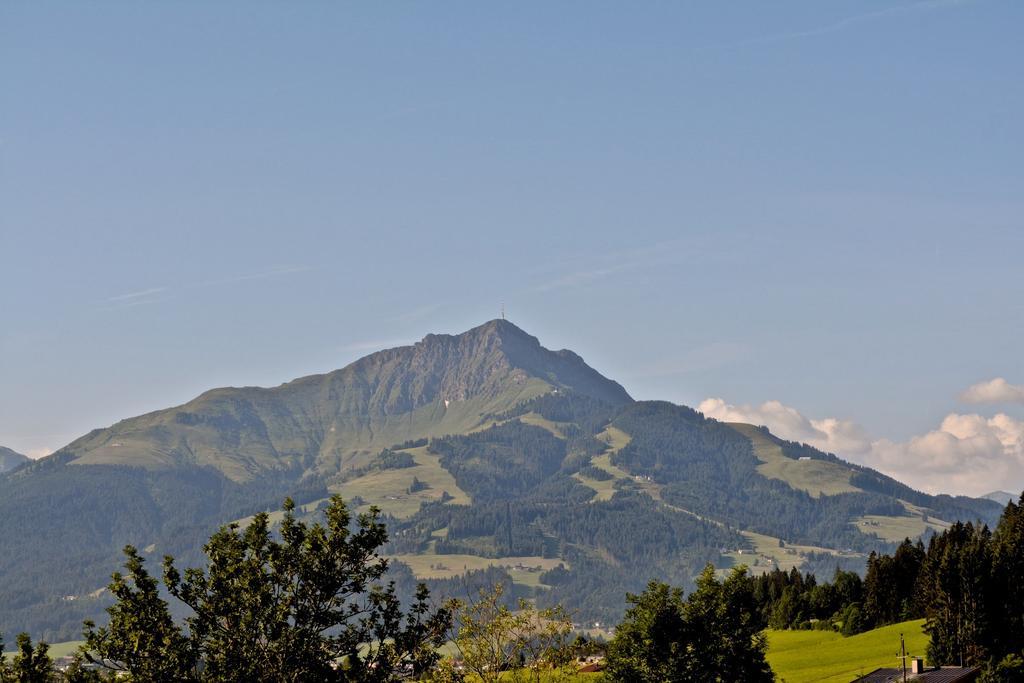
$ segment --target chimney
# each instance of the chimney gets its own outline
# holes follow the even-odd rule
[[[920,674],[925,672],[924,660],[921,658],[911,658],[911,672],[916,675]]]

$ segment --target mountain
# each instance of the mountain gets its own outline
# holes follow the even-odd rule
[[[8,448],[0,446],[0,473],[11,470],[30,460],[29,458]]]
[[[1010,493],[1003,491],[994,491],[982,496],[982,498],[994,501],[1001,505],[1005,505],[1013,501],[1017,500],[1018,497]]]
[[[311,470],[328,477],[359,464],[382,448],[411,439],[469,431],[481,425],[482,416],[509,409],[518,403],[560,388],[620,406],[632,400],[620,385],[601,376],[570,351],[548,351],[539,341],[505,320],[494,320],[460,335],[428,335],[418,344],[377,352],[335,372],[302,378],[271,389],[253,387],[214,389],[183,405],[123,421],[107,429],[95,431],[65,447],[75,464],[103,465],[124,464],[155,469],[213,467],[235,482],[246,482],[273,471]]]
[[[780,440],[761,427],[716,422],[689,408],[659,401],[634,401],[620,384],[605,378],[570,351],[551,351],[508,321],[495,320],[458,335],[429,335],[414,345],[374,353],[339,370],[299,379],[273,388],[225,388],[209,391],[184,405],[131,418],[87,434],[53,454],[0,477],[0,632],[27,630],[52,641],[76,637],[82,618],[100,618],[109,598],[102,589],[128,543],[154,559],[169,553],[187,564],[199,562],[201,544],[218,525],[278,507],[285,496],[293,497],[303,515],[314,517],[330,493],[339,493],[361,512],[377,505],[387,517],[393,578],[407,591],[421,578],[440,595],[472,582],[510,581],[514,594],[535,598],[540,605],[561,602],[588,621],[613,622],[623,614],[625,590],[638,592],[652,576],[687,586],[707,561],[723,568],[742,562],[761,572],[775,566],[830,573],[837,566],[861,569],[869,551],[890,549],[905,536],[925,535],[958,519],[995,520],[1002,508],[994,501],[925,495],[878,473],[802,445]]]

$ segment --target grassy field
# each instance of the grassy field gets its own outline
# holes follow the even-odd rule
[[[897,666],[896,654],[899,649],[900,633],[904,634],[908,653],[923,657],[929,640],[923,630],[923,619],[884,627],[846,639],[835,632],[819,631],[768,631],[768,660],[780,683],[847,683],[856,677],[880,667]],[[81,645],[81,641],[51,644],[50,655],[55,658],[71,655]],[[601,674],[582,674],[569,679],[578,683],[599,683],[605,679]],[[504,558],[493,562],[522,561],[527,564],[543,558]],[[14,652],[3,653],[10,659]],[[442,556],[451,558],[472,556]],[[418,556],[410,559],[420,560]]]
[[[296,518],[301,518],[306,515],[311,515],[321,503],[325,502],[329,499],[324,498],[301,505],[296,506],[295,511]],[[283,519],[285,513],[281,510],[268,511],[269,524],[273,526],[280,523]],[[233,521],[244,529],[253,521],[255,515],[246,517]],[[151,553],[155,551],[156,547],[146,547],[145,553]]]
[[[617,452],[627,445],[631,440],[630,435],[623,431],[613,426],[609,426],[596,437],[605,442],[610,446],[611,452]]]
[[[563,439],[565,438],[563,429],[568,423],[552,421],[536,413],[531,412],[521,416],[518,418],[522,423],[539,427],[545,429],[558,438]]]
[[[765,477],[784,481],[794,488],[804,490],[814,497],[861,491],[850,483],[851,470],[832,462],[817,460],[795,460],[784,455],[781,448],[776,442],[752,425],[737,423],[729,423],[731,427],[751,439],[755,456],[763,463],[756,468]]]
[[[627,472],[611,464],[611,456],[630,442],[631,436],[614,427],[609,427],[597,435],[598,439],[606,443],[611,447],[609,451],[599,456],[595,456],[591,461],[594,466],[611,474],[613,478],[606,480],[598,480],[587,477],[578,472],[572,476],[586,486],[594,490],[596,495],[590,502],[598,502],[610,500],[615,492],[614,486],[617,480],[633,479]]]
[[[896,655],[900,647],[900,633],[904,634],[908,653],[923,657],[929,640],[923,629],[923,619],[875,629],[869,632],[846,638],[834,632],[818,631],[768,631],[768,660],[781,683],[846,683],[879,667],[893,667],[898,665]]]
[[[365,502],[355,512],[366,512],[372,504],[379,507],[383,512],[401,518],[411,517],[419,510],[421,503],[440,499],[445,490],[452,496],[451,504],[470,505],[471,499],[457,484],[453,476],[441,466],[437,456],[427,452],[426,446],[403,451],[412,455],[416,465],[411,467],[377,471],[330,488],[331,492],[340,494],[346,502],[359,495]],[[312,514],[320,503],[328,499],[321,499],[296,507],[297,517]],[[411,494],[407,492],[415,477],[429,487]],[[269,513],[271,525],[279,523],[283,517],[283,511],[276,510]],[[241,526],[246,526],[253,520],[251,516],[235,521]]]
[[[50,657],[54,659],[73,655],[85,641],[68,641],[64,642],[50,644],[49,653]],[[9,652],[4,652],[3,655],[10,661],[16,654],[13,650]],[[13,642],[8,642],[4,645],[11,648]]]
[[[591,674],[571,674],[565,675],[546,672],[541,672],[539,679],[541,683],[602,683],[608,680],[602,673]],[[501,676],[502,681],[512,681],[519,680],[528,681],[533,679],[526,676],[522,676],[518,679],[512,673],[506,673]],[[469,674],[466,678],[466,681],[473,683],[477,682],[481,679],[473,674]]]
[[[494,397],[473,397],[464,401],[438,399],[411,412],[384,416],[346,416],[337,420],[328,431],[321,448],[321,454],[333,453],[338,470],[361,467],[370,463],[382,448],[389,448],[410,439],[425,437],[438,437],[451,434],[465,434],[490,426],[491,422],[484,420],[484,416],[504,412],[525,401],[550,392],[551,385],[537,378],[530,378]],[[322,459],[330,461],[325,454]]]
[[[591,462],[594,466],[611,474],[613,478],[605,481],[594,480],[578,473],[573,476],[583,484],[595,490],[596,494],[592,502],[610,500],[615,491],[614,486],[617,481],[624,480],[631,480],[655,500],[661,501],[661,487],[657,483],[637,479],[624,470],[612,464],[611,459],[613,455],[630,442],[631,438],[628,434],[614,427],[607,427],[604,431],[597,435],[598,439],[608,444],[610,449],[601,455],[592,458]]]
[[[417,578],[428,579],[457,577],[467,571],[484,569],[490,566],[505,567],[515,583],[536,587],[541,585],[539,579],[541,573],[562,564],[569,566],[565,561],[557,558],[545,558],[538,556],[487,558],[473,555],[455,554],[439,554],[430,553],[417,555],[408,554],[390,556],[390,559],[398,560],[409,566]],[[541,567],[540,571],[532,571],[528,569],[515,569],[516,565],[531,568]]]
[[[426,446],[403,451],[413,456],[417,466],[373,472],[333,487],[333,491],[341,494],[344,499],[349,500],[358,495],[366,502],[359,510],[363,511],[371,505],[375,505],[385,512],[400,518],[410,517],[419,510],[421,503],[440,499],[445,490],[453,497],[450,503],[468,505],[471,501],[470,497],[459,488],[453,476],[440,465],[438,456],[427,452]],[[430,487],[414,493],[406,492],[415,477]]]
[[[823,547],[793,544],[779,545],[779,538],[748,531],[740,532],[753,545],[753,551],[747,550],[742,553],[737,551],[726,553],[735,565],[746,564],[750,572],[755,575],[771,571],[775,566],[784,571],[788,571],[795,567],[800,568],[804,563],[804,555],[811,553],[831,554],[840,557],[866,557],[861,553],[843,552]]]
[[[871,515],[858,518],[853,522],[862,533],[873,534],[887,541],[898,543],[907,538],[914,539],[927,533],[932,530],[940,532],[952,526],[947,522],[933,517],[928,517],[926,522],[922,515],[923,509],[904,502],[908,514],[900,517]]]

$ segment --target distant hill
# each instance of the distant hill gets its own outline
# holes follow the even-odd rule
[[[1013,501],[1017,500],[1019,496],[1003,491],[994,491],[982,496],[982,498],[994,501],[1004,506]]]
[[[394,579],[409,590],[418,577],[442,593],[472,581],[511,580],[518,595],[534,597],[542,605],[560,601],[589,622],[611,623],[622,615],[625,591],[639,592],[650,577],[686,586],[707,561],[724,569],[741,562],[760,572],[774,567],[831,573],[836,566],[860,569],[870,550],[886,550],[903,537],[926,535],[958,519],[995,520],[1002,508],[996,501],[925,495],[881,474],[802,445],[780,440],[763,428],[714,421],[689,408],[658,401],[634,401],[621,385],[599,374],[571,351],[551,351],[509,321],[495,320],[458,335],[429,335],[414,345],[374,353],[342,369],[269,388],[226,388],[209,391],[184,405],[139,416],[87,434],[56,453],[0,477],[0,632],[28,631],[54,642],[76,638],[83,618],[99,618],[108,598],[102,589],[129,542],[155,560],[169,552],[186,564],[200,561],[200,545],[218,525],[277,508],[288,495],[311,517],[331,493],[339,493],[362,512],[374,504],[387,514]]]
[[[0,446],[0,473],[11,470],[30,460],[27,456],[18,453],[9,448]]]

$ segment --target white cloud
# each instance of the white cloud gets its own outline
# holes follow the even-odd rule
[[[992,403],[1024,403],[1024,385],[1015,385],[1011,384],[1001,376],[990,380],[974,384],[961,394],[961,398],[964,402],[977,404]]]
[[[1015,493],[1024,487],[1024,421],[1001,413],[989,418],[980,415],[951,413],[944,418],[938,428],[903,442],[872,438],[863,427],[852,421],[834,418],[812,419],[777,401],[768,401],[758,406],[729,404],[720,398],[708,398],[697,407],[705,415],[722,421],[743,422],[766,426],[780,438],[807,443],[821,450],[834,453],[851,461],[877,469],[913,487],[933,493],[947,493],[982,495],[994,490],[1005,490]]]
[[[163,302],[167,300],[173,292],[177,291],[220,286],[311,271],[312,267],[304,265],[282,265],[273,267],[266,270],[212,280],[188,283],[175,287],[159,286],[109,297],[98,303],[103,305],[97,310],[104,311],[112,311]]]
[[[312,267],[305,265],[281,265],[272,267],[266,270],[211,280],[193,283],[184,286],[194,288],[202,288],[262,279],[297,273],[303,273],[312,270]]]
[[[45,457],[52,454],[54,451],[48,448],[37,448],[33,449],[30,449],[24,454],[28,457],[32,459],[37,459]]]
[[[607,267],[573,272],[566,274],[555,279],[541,284],[532,289],[536,292],[546,292],[560,289],[580,287],[623,271],[638,267],[639,263],[624,263]]]

